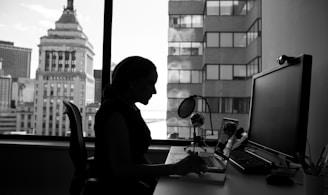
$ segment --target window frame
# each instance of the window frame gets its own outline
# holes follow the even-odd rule
[[[4,144],[15,145],[30,145],[58,147],[67,147],[70,137],[66,136],[55,136],[51,135],[47,136],[37,135],[8,135],[0,134],[0,145]],[[110,83],[110,77],[109,77],[111,70],[111,50],[112,26],[113,0],[105,0],[104,3],[104,17],[103,40],[103,53],[106,53],[108,55],[103,55],[102,72],[102,91],[106,85],[106,84]],[[156,145],[156,147],[161,146],[169,146],[173,145],[180,146],[188,145],[190,142],[190,140],[181,140],[173,139],[175,140],[165,139],[157,139],[151,141],[151,145]],[[85,137],[85,141],[88,147],[93,146],[95,139],[94,137]],[[63,59],[65,56],[63,54]],[[101,100],[103,103],[103,98]]]

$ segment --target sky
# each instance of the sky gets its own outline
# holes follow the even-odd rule
[[[113,13],[112,40],[112,62],[116,63],[128,56],[133,55],[140,55],[153,61],[157,67],[159,76],[156,86],[158,95],[153,96],[147,107],[140,105],[141,109],[162,110],[166,109],[167,49],[168,15],[168,0],[114,0],[113,5],[114,9]],[[32,48],[31,73],[31,78],[35,78],[35,72],[38,66],[38,45],[40,42],[40,37],[47,35],[47,29],[55,29],[55,23],[61,16],[64,6],[67,7],[67,0],[1,0],[0,7],[0,40],[13,42],[16,47]],[[94,47],[94,69],[101,69],[102,65],[103,23],[103,8],[104,0],[96,0],[92,1],[80,0],[74,0],[74,8],[76,12],[78,20],[89,40]]]

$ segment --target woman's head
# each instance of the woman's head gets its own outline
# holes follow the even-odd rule
[[[153,62],[148,59],[138,56],[130,56],[121,61],[114,69],[112,76],[112,80],[111,85],[106,87],[104,93],[105,99],[108,95],[113,94],[127,94],[131,95],[135,102],[140,102],[147,105],[149,99],[151,98],[152,94],[156,94],[155,84],[157,80],[157,74],[156,67]]]

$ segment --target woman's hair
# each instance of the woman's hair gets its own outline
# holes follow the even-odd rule
[[[112,75],[112,80],[111,84],[107,84],[103,92],[103,97],[105,98],[115,93],[119,93],[128,89],[129,85],[130,84],[134,82],[134,81],[144,77],[150,74],[151,72],[156,71],[156,67],[153,62],[148,59],[138,56],[131,56],[122,60],[114,69]]]

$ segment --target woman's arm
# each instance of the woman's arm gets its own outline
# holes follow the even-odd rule
[[[108,140],[105,144],[106,148],[104,148],[108,156],[108,163],[111,168],[116,176],[126,178],[128,177],[133,178],[137,178],[151,176],[163,176],[175,174],[184,174],[188,172],[200,172],[204,170],[201,167],[202,162],[199,159],[195,158],[188,157],[179,162],[175,164],[133,164],[131,160],[131,154],[129,142],[129,132],[127,126],[123,117],[120,113],[116,112],[110,114],[107,118],[105,123],[107,131],[104,133],[105,139],[103,140]]]

